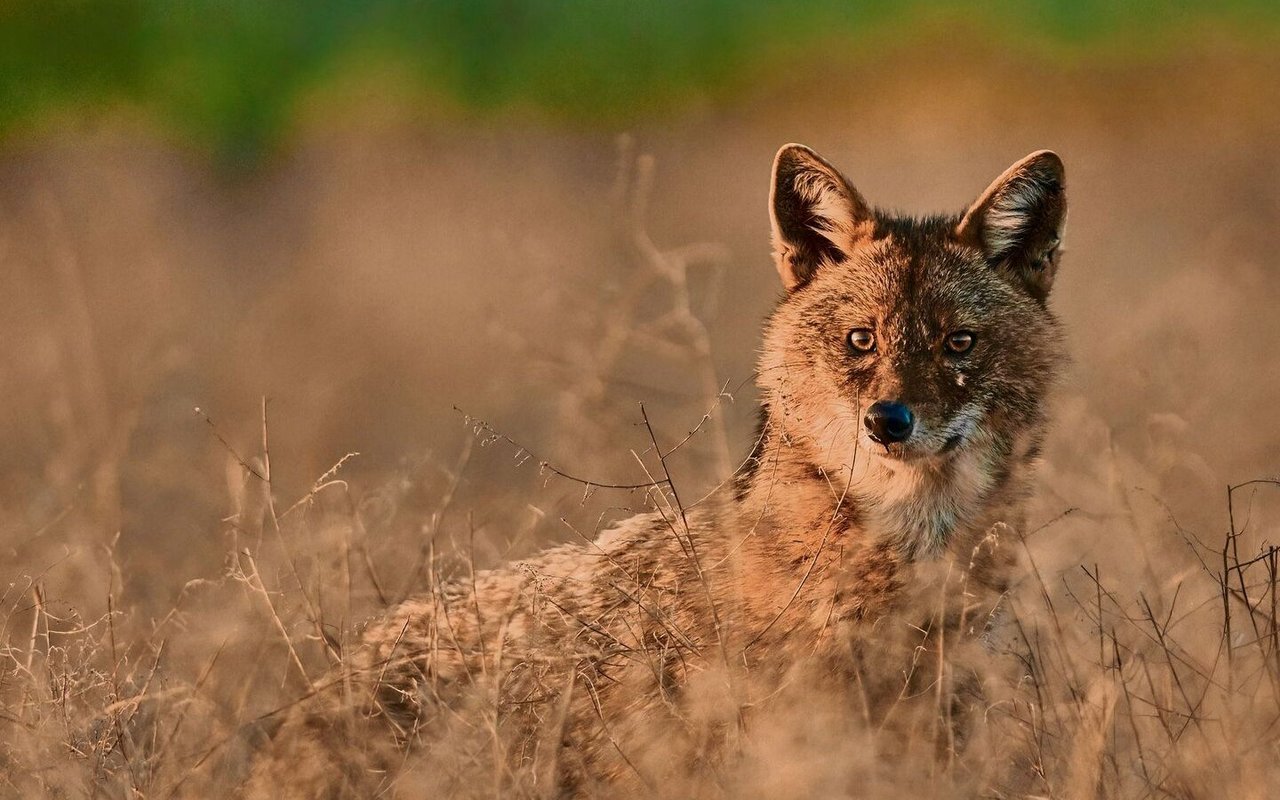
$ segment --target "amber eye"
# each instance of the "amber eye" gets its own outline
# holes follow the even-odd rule
[[[971,332],[962,330],[954,332],[947,337],[945,341],[945,347],[950,354],[957,355],[962,355],[967,353],[973,348],[975,341],[975,335]]]
[[[848,341],[851,348],[858,353],[866,353],[874,351],[875,347],[875,334],[869,329],[853,329],[848,336]]]

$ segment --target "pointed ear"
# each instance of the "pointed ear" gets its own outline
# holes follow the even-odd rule
[[[1044,301],[1050,290],[1058,267],[1059,249],[1066,216],[1065,175],[1063,163],[1055,153],[1046,150],[1033,153],[1012,166],[993,182],[964,215],[956,230],[957,239],[981,250],[992,266],[1005,272],[1038,300]]]
[[[781,278],[788,291],[795,290],[809,281],[821,264],[839,262],[851,252],[859,240],[870,236],[873,225],[870,208],[839,172],[809,148],[796,144],[788,144],[780,149],[774,160],[770,202],[774,257]]]

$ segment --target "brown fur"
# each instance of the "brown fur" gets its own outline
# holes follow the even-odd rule
[[[766,325],[759,374],[764,412],[760,442],[735,490],[688,510],[655,486],[658,511],[622,523],[589,546],[561,546],[512,567],[484,572],[404,603],[366,631],[361,649],[325,692],[296,709],[255,767],[245,792],[252,797],[363,797],[388,788],[401,797],[459,792],[467,784],[430,754],[449,748],[456,763],[488,763],[483,793],[532,796],[638,793],[686,797],[708,788],[733,792],[732,759],[749,749],[755,731],[819,686],[851,713],[882,725],[902,699],[929,688],[939,698],[929,706],[939,753],[961,752],[976,679],[965,659],[988,644],[1011,567],[1008,526],[1015,527],[1044,428],[1043,400],[1062,355],[1055,321],[1044,304],[1055,272],[1065,206],[1061,162],[1051,152],[1036,153],[1011,168],[963,215],[914,220],[871,209],[841,174],[806,148],[789,144],[777,156],[771,200],[777,266],[788,293]],[[869,439],[860,420],[873,402],[893,399],[915,411],[916,432],[906,443],[883,446]],[[974,333],[974,348],[960,357],[942,344],[957,329]],[[847,342],[853,328],[874,331],[875,353],[855,353]],[[913,669],[922,656],[945,664]]]

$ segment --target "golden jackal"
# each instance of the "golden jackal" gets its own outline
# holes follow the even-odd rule
[[[745,771],[728,768],[772,735],[765,723],[801,709],[809,721],[864,720],[884,733],[887,716],[913,694],[930,696],[929,713],[911,724],[932,728],[929,748],[954,756],[965,747],[965,717],[980,681],[964,659],[990,645],[1008,570],[998,533],[1022,525],[1020,510],[1045,428],[1044,399],[1063,354],[1057,324],[1046,303],[1057,268],[1065,208],[1063,163],[1052,151],[1037,152],[1012,165],[962,215],[907,218],[873,209],[836,169],[803,145],[787,145],[775,157],[770,201],[775,261],[786,293],[766,325],[757,379],[762,396],[760,438],[734,486],[693,508],[683,508],[668,486],[654,485],[657,511],[622,522],[590,544],[555,547],[528,561],[439,587],[401,605],[366,630],[361,647],[327,689],[294,710],[254,768],[246,791],[253,797],[418,796],[476,793],[505,796],[742,794]]]

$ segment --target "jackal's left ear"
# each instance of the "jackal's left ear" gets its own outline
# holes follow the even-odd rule
[[[1066,216],[1065,171],[1061,159],[1051,151],[1044,150],[1032,154],[1013,165],[991,184],[963,216],[956,230],[957,238],[982,250],[989,262],[1023,285],[1032,296],[1041,301],[1047,297],[1058,267],[1059,249]]]
[[[842,261],[861,239],[870,236],[873,227],[871,210],[864,200],[835,168],[806,146],[789,144],[782,147],[774,159],[770,204],[775,264],[787,290],[792,291],[807,283],[823,263]]]

